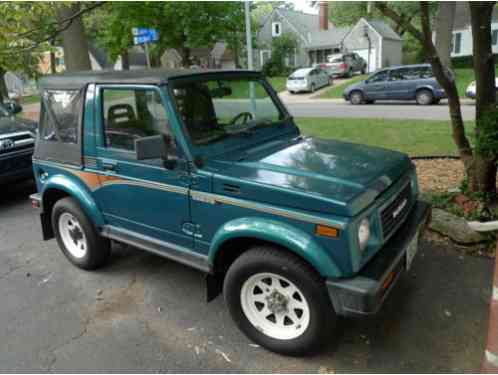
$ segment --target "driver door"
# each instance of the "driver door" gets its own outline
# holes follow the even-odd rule
[[[104,215],[107,223],[122,230],[189,248],[193,247],[192,233],[185,230],[185,223],[190,222],[189,198],[189,180],[184,163],[178,163],[174,170],[166,169],[160,159],[136,160],[135,139],[161,134],[168,135],[175,139],[168,119],[172,117],[166,110],[161,99],[160,88],[153,86],[110,86],[102,85],[97,88],[96,105],[96,121],[97,167],[100,171],[99,179],[100,185],[95,191],[96,200]],[[180,160],[183,156],[179,146],[176,153]]]

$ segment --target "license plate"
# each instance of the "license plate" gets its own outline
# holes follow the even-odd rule
[[[408,245],[406,251],[406,269],[409,270],[411,266],[413,260],[417,252],[418,248],[418,240],[419,236],[417,230],[417,232],[411,241]]]

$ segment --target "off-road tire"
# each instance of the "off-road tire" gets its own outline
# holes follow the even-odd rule
[[[94,270],[106,264],[109,259],[111,251],[110,241],[99,234],[95,227],[81,208],[75,199],[70,197],[66,197],[56,202],[53,208],[51,216],[52,225],[55,236],[62,253],[66,256],[69,261],[79,268],[87,270]],[[81,257],[74,257],[65,245],[61,235],[59,221],[64,212],[72,215],[77,221],[86,239],[86,253]]]
[[[225,300],[231,315],[240,330],[256,343],[274,352],[287,355],[299,356],[315,352],[322,347],[335,326],[336,316],[327,291],[324,281],[310,266],[297,256],[277,247],[267,246],[257,246],[243,253],[230,267],[225,277],[223,289]],[[242,307],[243,289],[245,282],[255,275],[264,273],[272,273],[283,277],[290,281],[299,289],[309,306],[310,319],[306,329],[297,337],[290,339],[277,339],[266,334],[262,330],[255,327],[249,320]]]

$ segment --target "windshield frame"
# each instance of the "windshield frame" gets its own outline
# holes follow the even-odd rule
[[[252,147],[254,143],[261,144],[262,141],[266,141],[270,139],[291,133],[295,136],[299,131],[287,109],[280,99],[275,91],[265,78],[258,72],[247,71],[243,72],[223,72],[198,74],[186,77],[172,78],[164,87],[170,99],[176,118],[182,129],[186,141],[194,157],[211,157],[217,155],[224,154],[238,149],[242,149]],[[266,132],[255,132],[255,136],[250,138],[246,138],[237,136],[230,136],[215,142],[204,144],[197,144],[193,142],[189,131],[181,116],[173,89],[179,84],[189,82],[226,81],[230,80],[253,80],[260,84],[265,90],[274,105],[279,112],[281,117],[279,121],[274,122],[273,125],[268,127]],[[261,136],[256,136],[260,133],[274,133]]]

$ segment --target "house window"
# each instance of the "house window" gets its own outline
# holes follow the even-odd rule
[[[498,44],[498,29],[494,29],[496,30],[492,30],[492,45],[494,46]]]
[[[282,26],[281,22],[273,22],[272,25],[272,35],[273,37],[277,37],[281,35],[282,33]]]
[[[459,31],[458,33],[453,34],[452,45],[452,50],[454,54],[459,54],[461,51],[461,40],[462,35]]]

